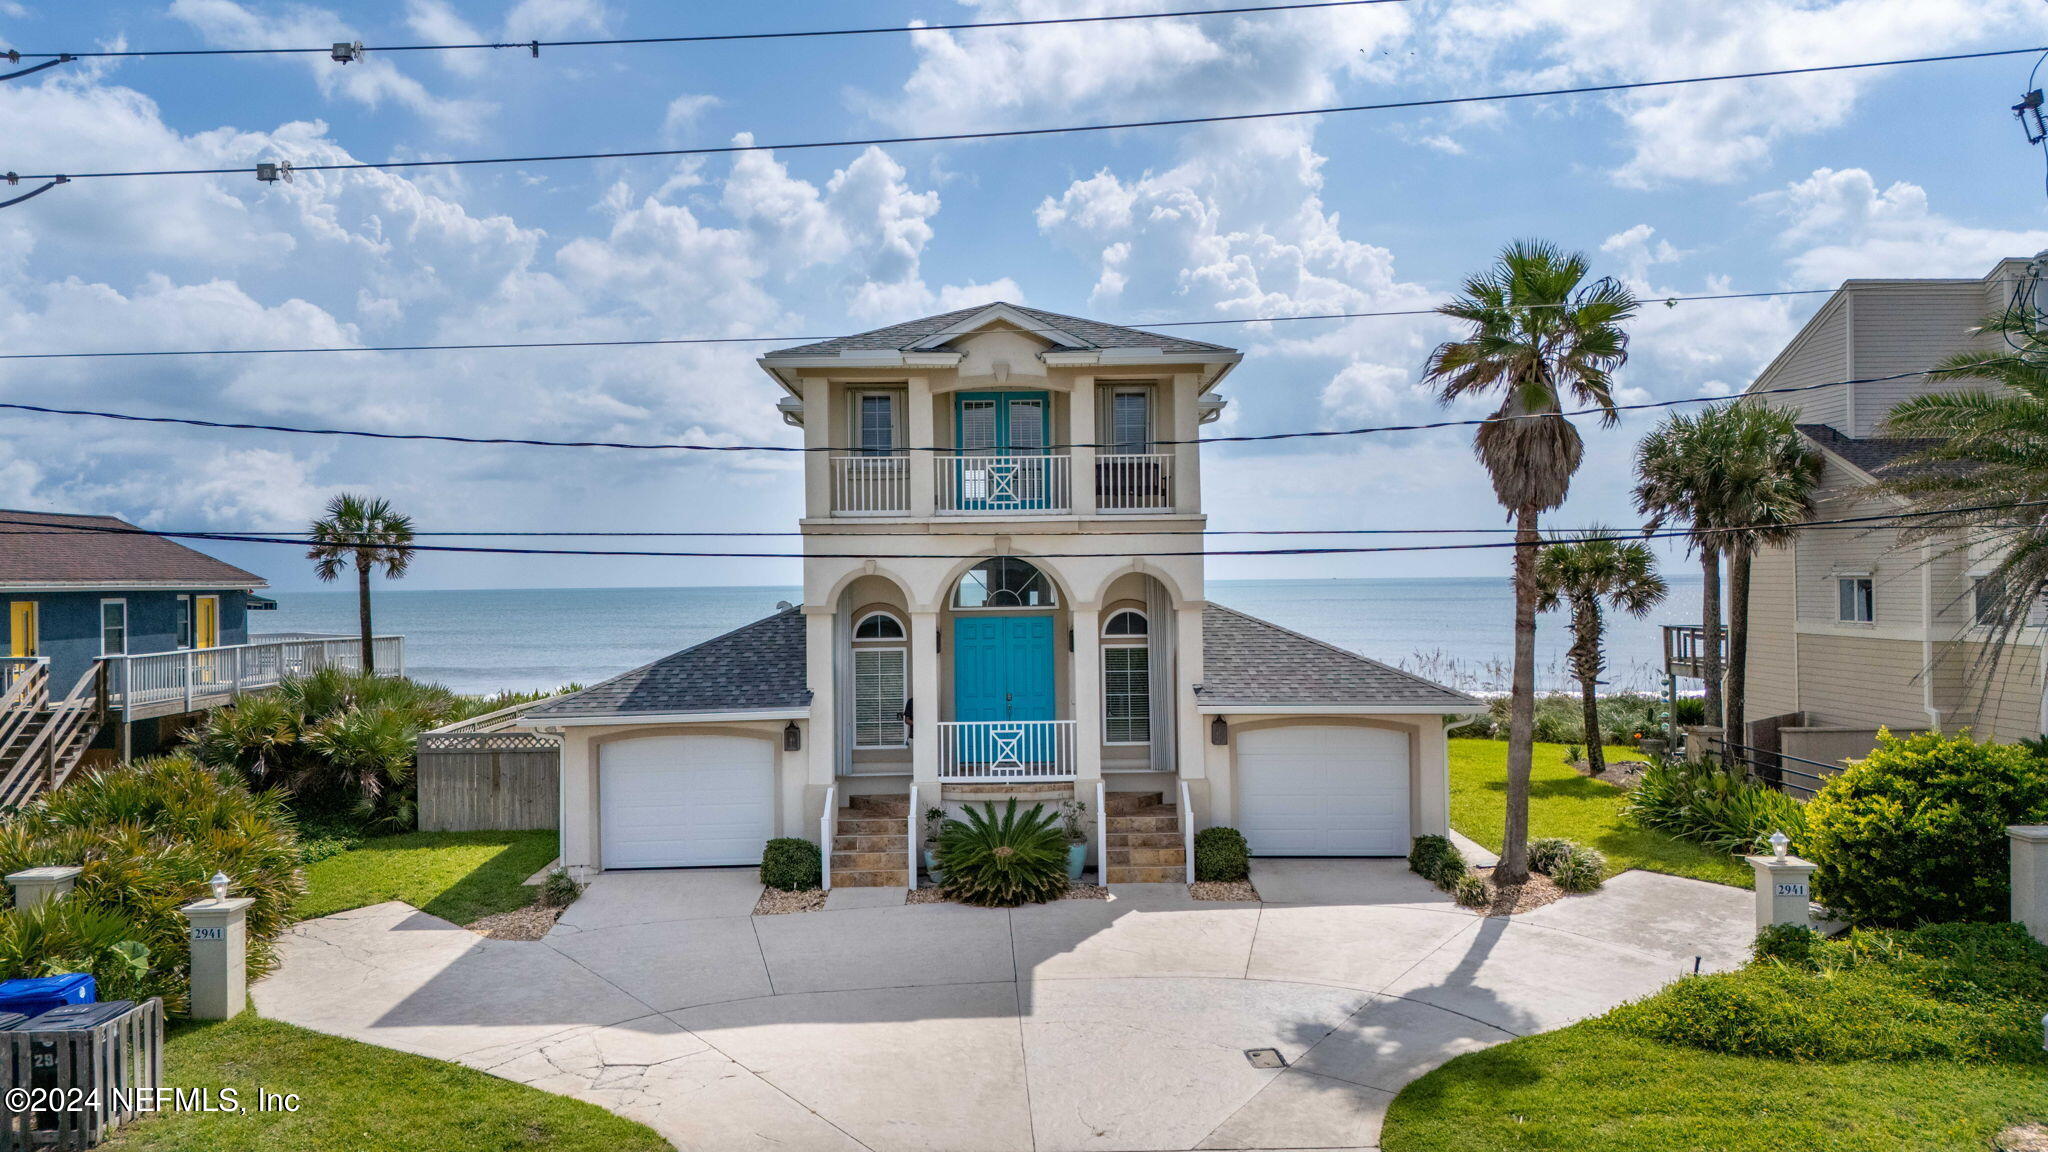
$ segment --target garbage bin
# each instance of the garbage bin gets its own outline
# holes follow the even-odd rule
[[[10,980],[0,983],[0,1012],[14,1012],[33,1017],[66,1005],[93,1003],[97,1000],[95,978],[89,974],[67,974],[49,977]]]
[[[119,1001],[63,1005],[0,1032],[0,1068],[9,1086],[31,1088],[31,1099],[0,1102],[0,1147],[9,1152],[78,1152],[95,1147],[120,1125],[155,1110],[155,1094],[162,1084],[163,1009],[160,999],[145,1002]],[[50,1094],[59,1089],[67,1090],[61,1100]]]

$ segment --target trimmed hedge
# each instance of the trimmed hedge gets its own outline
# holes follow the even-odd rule
[[[1246,880],[1249,874],[1249,853],[1247,841],[1237,829],[1225,826],[1215,826],[1198,831],[1194,840],[1196,881],[1230,882]]]
[[[1458,849],[1447,837],[1432,835],[1414,837],[1408,861],[1411,870],[1446,891],[1450,891],[1458,878],[1467,874],[1467,865]]]
[[[822,855],[818,845],[801,838],[782,837],[769,840],[765,845],[760,870],[760,880],[766,887],[787,891],[805,891],[822,888]]]

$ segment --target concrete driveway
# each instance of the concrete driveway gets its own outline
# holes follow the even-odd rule
[[[1457,1054],[1576,1020],[1653,991],[1684,971],[1738,964],[1750,934],[1751,896],[1740,890],[1639,872],[1620,875],[1604,890],[1511,919],[1478,917],[1451,904],[1395,861],[1259,861],[1253,878],[1266,904],[1195,903],[1181,886],[1121,886],[1111,902],[1069,901],[1002,912],[946,904],[855,908],[751,918],[759,887],[750,869],[602,875],[544,942],[489,941],[395,902],[303,923],[282,941],[283,966],[254,991],[263,1015],[323,1031],[446,1059],[599,1104],[655,1127],[680,1148],[980,1151],[1374,1147],[1386,1105],[1403,1084]],[[1246,1052],[1277,1049],[1286,1067],[1257,1067]]]

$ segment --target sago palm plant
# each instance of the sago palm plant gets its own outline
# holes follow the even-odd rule
[[[1583,442],[1565,411],[1567,404],[1601,408],[1603,425],[1615,423],[1610,374],[1628,358],[1625,325],[1639,305],[1627,287],[1609,277],[1590,281],[1587,258],[1543,242],[1519,241],[1508,246],[1491,269],[1467,279],[1458,298],[1436,310],[1467,325],[1465,336],[1440,344],[1427,361],[1423,377],[1445,405],[1470,396],[1488,397],[1497,407],[1475,435],[1474,448],[1515,528],[1514,583],[1515,604],[1504,847],[1493,877],[1505,885],[1527,880],[1526,847],[1535,704],[1536,554],[1541,542],[1539,515],[1563,504],[1582,457]]]
[[[963,819],[945,821],[939,834],[936,856],[948,895],[964,903],[992,907],[1009,907],[1056,899],[1067,890],[1067,839],[1058,814],[1038,804],[1020,813],[1014,798],[999,815],[993,804],[965,807]]]
[[[1573,641],[1566,655],[1581,686],[1584,735],[1589,773],[1604,774],[1603,730],[1599,715],[1598,687],[1604,668],[1604,606],[1641,618],[1665,597],[1668,585],[1657,572],[1654,552],[1643,542],[1625,540],[1597,528],[1585,534],[1548,545],[1540,552],[1536,567],[1539,610],[1548,611],[1569,606]]]

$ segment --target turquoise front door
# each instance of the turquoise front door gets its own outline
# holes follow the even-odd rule
[[[1055,719],[1054,622],[1050,615],[1002,615],[956,617],[953,626],[954,680],[954,719],[959,722],[956,751],[961,766],[981,775],[1024,775],[1056,762],[1056,736],[1051,726],[1022,723]]]
[[[954,506],[962,510],[985,511],[1038,510],[1051,506],[1053,459],[1046,453],[1050,435],[1050,400],[1045,392],[1005,392],[997,393],[960,393],[956,402],[955,422],[958,453],[952,478]]]

